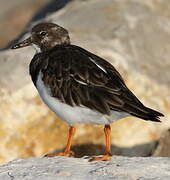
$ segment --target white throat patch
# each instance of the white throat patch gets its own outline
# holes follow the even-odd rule
[[[32,47],[35,49],[36,53],[37,55],[37,53],[41,53],[42,51],[41,50],[37,45],[33,44],[32,43]]]

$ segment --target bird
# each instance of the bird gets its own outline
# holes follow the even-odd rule
[[[160,117],[165,115],[157,111],[147,107],[130,91],[122,77],[115,67],[106,60],[78,46],[71,43],[68,31],[64,28],[52,22],[42,22],[32,27],[30,37],[12,46],[12,50],[29,46],[34,46],[37,51],[30,63],[29,67],[29,71],[32,80],[41,98],[44,102],[55,114],[68,123],[69,129],[67,144],[65,150],[59,153],[49,153],[45,157],[62,156],[72,157],[74,153],[71,150],[72,141],[76,131],[76,124],[96,124],[104,126],[105,140],[106,147],[105,148],[105,154],[98,157],[92,157],[89,161],[106,161],[112,159],[111,148],[111,123],[123,118],[130,116],[136,117],[148,121],[161,122]]]

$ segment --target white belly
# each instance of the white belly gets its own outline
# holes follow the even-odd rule
[[[73,107],[69,105],[65,104],[61,102],[57,99],[53,97],[51,97],[51,93],[49,88],[45,87],[45,86],[42,80],[42,73],[40,72],[38,76],[37,83],[36,82],[37,89],[42,99],[47,106],[54,112],[63,120],[67,122],[68,124],[72,125],[81,123],[82,124],[109,124],[115,121],[128,116],[130,115],[127,113],[121,113],[116,111],[112,111],[112,113],[110,116],[101,114],[102,113],[97,112],[85,107],[81,107],[77,106]]]

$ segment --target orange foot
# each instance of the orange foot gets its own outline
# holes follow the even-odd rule
[[[100,157],[94,157],[89,160],[90,162],[95,161],[107,161],[111,160],[112,156],[110,155],[104,155]]]
[[[51,157],[60,156],[73,157],[74,156],[74,152],[70,151],[68,152],[53,153],[47,154],[43,157]]]

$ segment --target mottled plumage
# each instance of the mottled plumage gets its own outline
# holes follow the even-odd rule
[[[108,160],[111,158],[110,141],[110,124],[115,121],[128,116],[134,116],[146,120],[156,121],[159,122],[159,116],[163,116],[163,114],[144,106],[137,98],[127,87],[123,79],[117,70],[108,62],[100,57],[93,54],[80,47],[70,44],[70,39],[67,30],[53,23],[42,23],[33,27],[30,37],[20,43],[13,46],[13,49],[19,48],[31,45],[33,45],[40,48],[40,52],[35,55],[32,60],[29,67],[32,80],[42,99],[52,111],[53,111],[61,118],[67,122],[70,126],[69,136],[66,148],[64,152],[57,154],[49,154],[50,157],[56,155],[69,156],[73,155],[70,149],[73,135],[75,134],[75,128],[73,125],[80,123],[89,124],[104,124],[105,126],[104,130],[106,138],[106,154],[99,158],[92,158],[92,160]]]
[[[44,84],[51,89],[51,95],[59,100],[63,103],[65,103],[71,106],[84,106],[100,112],[100,113],[110,115],[112,110],[126,112],[132,115],[146,120],[159,121],[158,116],[161,116],[162,114],[146,107],[142,104],[130,90],[126,86],[124,81],[116,69],[109,63],[103,59],[77,46],[73,45],[58,46],[58,45],[48,51],[40,53],[35,55],[31,62],[30,67],[30,73],[33,81],[35,85],[40,70],[42,71]]]

